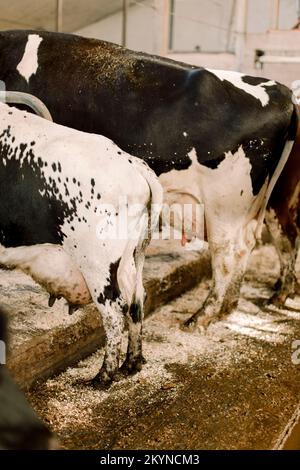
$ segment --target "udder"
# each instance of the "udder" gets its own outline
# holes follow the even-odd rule
[[[45,288],[52,297],[64,297],[71,305],[85,305],[91,302],[91,296],[85,280],[77,265],[61,246],[49,244],[11,248],[0,247],[0,264],[9,269],[19,269],[28,274],[38,283]]]

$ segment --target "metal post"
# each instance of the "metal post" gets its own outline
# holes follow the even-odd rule
[[[273,0],[273,14],[272,25],[272,29],[279,29],[280,8],[280,0]]]
[[[236,10],[236,0],[232,0],[230,18],[229,25],[227,34],[226,47],[226,52],[232,52],[228,49],[230,49],[231,37],[232,39],[232,33],[234,21],[234,14]]]
[[[175,6],[175,0],[170,0],[169,25],[169,34],[168,49],[171,51],[173,48],[174,27]]]
[[[247,29],[247,24],[248,4],[247,0],[240,0],[236,2],[236,45],[237,65],[238,72],[243,70],[244,58],[245,48]]]
[[[276,29],[279,29],[280,12],[280,0],[277,0],[276,9]]]
[[[127,25],[128,7],[128,0],[123,0],[123,5],[122,24],[122,46],[125,47],[127,46]]]
[[[62,24],[63,22],[63,0],[56,0],[56,31],[58,32],[62,32],[63,28]]]
[[[163,33],[161,51],[161,55],[165,56],[168,52],[169,48],[169,40],[170,22],[171,8],[171,4],[170,0],[163,0]]]
[[[300,28],[300,0],[298,0],[297,16],[298,20],[297,18],[297,23],[293,26],[292,30],[296,30]]]

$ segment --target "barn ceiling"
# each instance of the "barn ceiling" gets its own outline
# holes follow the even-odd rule
[[[55,30],[56,26],[56,10],[57,0],[0,0],[0,30],[11,29],[34,29]],[[63,16],[62,29],[65,33],[74,31],[114,13],[122,8],[122,0],[63,0]]]

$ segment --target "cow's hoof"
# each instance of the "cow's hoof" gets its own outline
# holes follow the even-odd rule
[[[276,292],[267,302],[267,305],[270,306],[274,306],[278,308],[284,308],[285,303],[287,299],[289,296],[285,294],[282,293],[281,292],[279,296]]]
[[[48,306],[51,307],[53,306],[55,302],[57,297],[52,294],[50,294],[48,302]]]
[[[54,294],[50,294],[49,296],[48,305],[50,307],[52,307],[54,304],[56,300],[60,300],[61,298],[61,296],[55,296]]]
[[[273,289],[274,291],[278,291],[280,290],[282,286],[282,282],[280,278],[275,282],[275,284],[273,285]]]
[[[181,330],[187,332],[191,332],[195,331],[197,322],[192,316],[191,318],[184,322],[181,326]]]
[[[250,302],[260,309],[263,310],[267,307],[268,307],[271,301],[271,299],[262,298],[259,298],[255,299],[251,299]]]
[[[209,325],[214,321],[215,321],[211,316],[207,316],[203,315],[205,316],[193,317],[192,317],[185,322],[182,326],[181,328],[183,331],[190,332],[198,332],[204,335]]]
[[[134,359],[126,359],[120,369],[120,372],[125,375],[133,375],[141,371],[143,366],[146,362],[145,358],[142,355],[141,357]]]
[[[73,313],[77,311],[79,307],[78,305],[70,304],[68,306],[68,313],[69,315],[73,315]]]
[[[300,284],[297,283],[299,282],[296,282],[294,292],[294,296],[300,296]]]
[[[107,390],[111,385],[113,383],[114,377],[107,373],[107,371],[103,370],[102,369],[89,383],[94,389],[101,390]]]

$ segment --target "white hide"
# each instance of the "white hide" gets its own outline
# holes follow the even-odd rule
[[[299,105],[300,103],[300,80],[296,80],[291,83],[291,89],[293,93],[293,96],[295,104]]]
[[[233,84],[233,85],[249,94],[255,98],[260,101],[263,107],[268,104],[270,99],[268,94],[264,87],[272,86],[276,84],[275,81],[271,80],[255,85],[252,85],[243,81],[242,78],[247,75],[238,72],[208,69],[207,70],[212,73],[216,76],[221,80],[226,80]]]
[[[187,170],[172,170],[161,175],[159,179],[164,189],[164,203],[181,205],[186,202],[192,204],[204,204],[205,219],[217,219],[216,230],[224,230],[225,226],[236,230],[237,225],[244,226],[256,215],[262,202],[262,197],[265,193],[267,180],[258,197],[253,196],[250,172],[252,167],[250,161],[245,155],[243,148],[239,147],[238,151],[234,155],[230,152],[225,152],[225,159],[219,163],[218,167],[213,169],[199,163],[195,149],[192,149],[189,155],[192,163]],[[180,231],[183,222],[180,218],[178,210],[175,228]],[[203,240],[203,224],[194,234]]]
[[[119,155],[120,149],[110,140],[102,136],[85,133],[52,123],[22,111],[0,104],[1,108],[0,119],[0,132],[7,128],[8,122],[11,127],[11,133],[15,138],[14,145],[18,146],[22,143],[36,142],[34,148],[34,159],[36,163],[40,155],[48,164],[40,169],[42,175],[51,187],[50,177],[54,180],[64,201],[72,208],[70,200],[81,192],[83,203],[77,205],[77,213],[82,222],[66,222],[61,228],[66,237],[63,244],[64,250],[74,261],[86,281],[94,301],[107,284],[110,276],[109,265],[120,259],[125,252],[130,256],[126,248],[132,235],[128,232],[123,239],[99,239],[97,232],[97,226],[106,227],[108,218],[102,207],[111,206],[114,212],[111,222],[117,226],[119,222],[119,200],[120,196],[127,198],[127,202],[130,207],[136,204],[141,208],[130,218],[130,225],[134,228],[139,221],[142,213],[150,198],[149,184],[146,179],[147,173],[153,173],[147,168],[141,170],[141,161],[123,152]],[[136,286],[132,282],[129,290],[127,271],[126,280],[127,291],[124,295],[127,301],[131,301]],[[69,196],[65,194],[64,182],[67,176],[69,180],[68,186]],[[93,198],[91,200],[91,176],[95,182]],[[39,274],[45,284],[48,270],[46,266],[46,273]],[[129,270],[132,265],[132,253],[128,265],[124,264]],[[85,207],[86,200],[91,202],[91,207]],[[58,161],[61,166],[61,172],[57,171]],[[7,114],[13,110],[13,117]],[[51,164],[56,164],[55,172]],[[70,228],[75,224],[75,232]],[[118,277],[122,277],[122,273],[118,271]],[[83,218],[87,219],[87,223],[83,223]],[[96,199],[99,192],[101,199]],[[71,183],[75,177],[76,184]],[[157,182],[156,189],[160,187]],[[21,165],[25,158],[25,153]]]
[[[205,205],[206,218],[218,218],[220,227],[224,224],[228,225],[229,227],[247,223],[256,215],[259,208],[255,202],[258,197],[253,195],[251,175],[251,165],[250,160],[246,156],[242,146],[240,146],[236,153],[228,152],[225,153],[225,158],[218,164],[217,168],[212,169],[198,162],[196,153],[194,149],[189,154],[198,175],[198,179],[201,193],[201,199]],[[260,193],[265,191],[265,184]]]
[[[22,58],[17,67],[18,72],[25,78],[28,83],[32,75],[36,74],[38,67],[38,52],[39,46],[43,39],[37,34],[29,34],[23,57]]]

